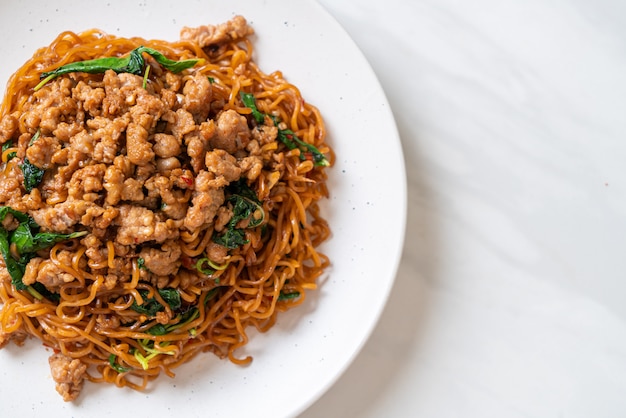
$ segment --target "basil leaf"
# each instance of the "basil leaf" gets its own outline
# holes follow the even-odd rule
[[[0,225],[0,252],[5,262],[8,271],[12,279],[12,283],[17,290],[24,290],[28,287],[23,284],[22,279],[28,262],[35,256],[37,251],[50,247],[57,243],[82,236],[88,233],[83,231],[66,234],[60,234],[48,232],[37,232],[40,228],[31,217],[24,213],[15,210],[7,206],[0,207],[0,223],[4,220],[9,213],[16,218],[20,223],[16,229],[10,232]],[[39,283],[35,283],[33,286],[39,293],[51,300],[54,298],[53,294],[46,290],[42,290],[43,285],[35,287]],[[17,261],[11,254],[11,244],[15,245],[15,249],[20,257]]]
[[[3,206],[1,207],[0,208],[0,222],[4,221],[5,218],[7,214],[11,214],[12,215],[20,222],[27,222],[31,219],[28,215],[28,214],[18,211],[8,206]]]
[[[130,368],[123,367],[116,363],[116,355],[112,354],[111,353],[108,359],[109,363],[109,364],[113,369],[119,373],[124,373],[131,370]]]
[[[142,289],[139,292],[143,299],[143,304],[139,305],[135,300],[131,306],[132,309],[139,313],[145,314],[149,316],[154,316],[159,312],[166,308],[154,298],[147,298],[149,291]],[[159,289],[158,292],[165,302],[169,305],[172,310],[176,310],[180,308],[182,304],[180,294],[176,289],[169,288],[167,289]]]
[[[43,284],[39,282],[36,282],[31,285],[32,289],[33,288],[44,297],[53,302],[58,303],[60,300],[60,296],[58,293],[54,293],[48,290]]]
[[[158,63],[171,72],[178,73],[184,70],[192,67],[199,62],[199,59],[190,59],[178,61],[171,60],[166,57],[160,52],[151,48],[142,46],[136,49],[140,53],[145,52],[153,57]]]
[[[145,267],[145,262],[144,258],[140,257],[138,257],[137,262],[137,267],[140,269],[148,270],[146,266]]]
[[[20,224],[11,237],[11,243],[16,243],[16,248],[19,254],[34,253],[40,250],[54,246],[56,243],[84,236],[89,232],[85,231],[81,231],[68,234],[63,234],[47,232],[40,232],[33,236],[30,227],[26,224]]]
[[[26,158],[25,158],[23,163],[20,167],[23,173],[24,181],[24,187],[27,192],[30,192],[40,184],[46,171],[34,165]]]
[[[22,278],[25,272],[25,264],[20,263],[12,257],[10,252],[9,233],[4,228],[0,228],[0,252],[4,260],[8,272],[11,277],[13,286],[18,290],[26,290],[26,285],[22,282]]]
[[[245,239],[245,234],[244,230],[233,228],[232,227],[227,229],[223,234],[214,236],[213,239],[214,242],[225,247],[229,249],[235,249],[239,247],[248,243],[249,241]]]
[[[300,160],[306,160],[309,154],[310,156],[316,166],[329,166],[330,164],[324,155],[313,145],[305,142],[298,138],[292,130],[286,129],[278,131],[277,139],[281,142],[286,145],[289,150],[297,148],[301,149]]]
[[[2,145],[2,153],[3,153],[7,150],[13,147],[13,144],[12,140],[9,140]],[[7,162],[16,156],[16,152],[12,152],[7,155]]]
[[[285,293],[281,290],[280,295],[279,293],[278,301],[283,301],[293,299],[300,297],[300,292],[296,291],[295,292]]]
[[[292,130],[286,129],[279,129],[277,139],[285,145],[290,151],[297,148],[301,150],[300,159],[305,160],[310,156],[316,166],[329,166],[330,164],[326,157],[313,145],[305,142],[298,138]],[[259,111],[256,105],[255,98],[253,94],[241,92],[240,94],[243,104],[252,110],[252,115],[258,124],[263,124],[266,115]],[[277,118],[271,117],[277,127],[279,123]]]
[[[42,73],[39,77],[43,80],[34,88],[35,92],[48,82],[60,75],[76,72],[91,73],[103,73],[111,69],[117,73],[129,73],[137,75],[143,74],[145,63],[142,53],[144,52],[152,56],[161,65],[172,72],[177,73],[194,66],[200,59],[191,59],[179,61],[174,61],[167,58],[161,53],[151,48],[141,46],[131,51],[126,57],[107,57],[70,63],[62,66],[52,71]]]
[[[254,95],[250,93],[240,92],[240,96],[244,105],[252,110],[251,114],[254,118],[258,124],[263,124],[265,119],[265,114],[259,111],[256,105],[256,101]]]
[[[233,206],[233,215],[226,226],[225,231],[221,234],[216,234],[212,237],[214,242],[229,249],[235,249],[250,242],[245,237],[245,230],[235,227],[241,220],[250,219],[246,228],[253,228],[261,224],[265,218],[265,214],[260,202],[254,190],[247,186],[245,180],[240,180],[227,186],[226,191],[231,194],[227,199]]]

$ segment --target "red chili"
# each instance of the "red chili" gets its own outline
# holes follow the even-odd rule
[[[193,184],[193,179],[187,178],[189,177],[181,176],[181,180],[183,180],[188,186],[192,186]]]

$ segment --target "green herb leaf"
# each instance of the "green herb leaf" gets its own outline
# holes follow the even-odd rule
[[[150,316],[154,316],[159,312],[166,308],[154,298],[147,298],[149,291],[142,289],[139,292],[143,299],[143,304],[139,305],[135,300],[131,306],[131,309],[135,310],[136,312]],[[165,302],[169,305],[172,310],[176,310],[180,308],[182,304],[180,294],[176,289],[170,288],[160,289],[158,291]]]
[[[330,164],[326,157],[313,145],[305,142],[298,138],[292,130],[286,129],[283,130],[279,129],[277,139],[285,145],[290,150],[297,148],[301,150],[300,159],[304,160],[310,157],[316,166],[329,166]],[[258,124],[263,124],[266,115],[259,111],[256,105],[255,98],[253,94],[241,92],[240,94],[243,104],[252,110],[252,115]],[[279,123],[277,118],[271,117],[277,127]]]
[[[28,221],[32,219],[28,216],[28,214],[18,211],[8,206],[4,206],[0,207],[0,222],[4,221],[4,218],[5,220],[7,214],[10,214],[14,216],[18,221],[22,223],[25,222],[30,222]]]
[[[123,367],[116,363],[116,355],[112,354],[110,354],[109,359],[109,363],[112,368],[119,373],[124,373],[131,370],[130,368]]]
[[[177,323],[169,325],[156,324],[149,329],[147,333],[157,336],[164,335],[168,334],[182,327],[196,319],[199,315],[199,311],[195,306],[184,313],[180,315]]]
[[[68,240],[84,236],[89,232],[85,231],[81,231],[68,234],[63,234],[47,232],[39,232],[34,235],[32,226],[28,223],[21,223],[13,232],[11,236],[11,243],[15,243],[17,251],[20,255],[30,253],[35,253],[40,250],[51,247],[57,243]]]
[[[281,290],[280,295],[279,293],[278,301],[282,301],[294,299],[300,297],[300,292],[296,291],[295,292],[285,293]]]
[[[4,228],[0,228],[0,252],[5,262],[6,267],[12,280],[11,281],[14,287],[18,290],[26,290],[26,285],[22,282],[22,278],[25,272],[25,264],[21,263],[13,258],[10,252],[9,233]]]
[[[311,158],[316,166],[329,166],[330,164],[324,155],[313,145],[305,142],[298,138],[292,130],[286,129],[278,131],[277,139],[281,142],[286,145],[289,150],[297,148],[301,149],[300,159],[305,160],[310,155]]]
[[[20,167],[23,173],[25,191],[29,192],[36,187],[37,187],[42,180],[46,171],[34,165],[26,157]],[[32,137],[29,142],[29,146],[39,139],[41,134],[40,130],[38,130]]]
[[[225,247],[229,249],[235,249],[250,242],[245,238],[245,231],[241,229],[231,228],[227,228],[223,234],[214,236],[213,239],[214,242]]]
[[[258,124],[263,124],[265,119],[265,114],[259,111],[256,105],[256,100],[254,95],[250,93],[240,92],[240,96],[244,105],[252,110],[252,115]]]
[[[192,67],[199,62],[199,59],[190,59],[178,61],[171,60],[166,57],[160,52],[151,48],[142,46],[136,49],[141,53],[145,52],[150,55],[161,65],[171,72],[178,73],[184,70]]]
[[[147,333],[151,335],[158,336],[167,335],[168,331],[165,325],[161,324],[155,324],[146,331]]]
[[[36,282],[30,286],[29,287],[34,289],[41,295],[51,301],[57,303],[60,301],[60,296],[58,293],[54,293],[48,290],[42,283]]]
[[[260,202],[255,192],[247,184],[244,180],[240,180],[227,186],[226,190],[230,195],[227,200],[233,205],[233,215],[226,226],[224,231],[221,235],[216,234],[213,238],[214,242],[229,249],[235,249],[250,242],[245,237],[245,230],[236,227],[240,221],[248,219],[248,223],[247,228],[253,228],[261,224],[265,218],[265,214]]]
[[[141,46],[131,51],[126,57],[107,57],[71,63],[62,66],[52,71],[42,73],[40,77],[43,80],[33,89],[36,91],[43,87],[46,83],[60,75],[76,72],[91,73],[103,73],[111,69],[117,73],[129,73],[137,75],[141,75],[144,71],[145,61],[142,54],[144,52],[154,57],[157,62],[168,70],[177,73],[194,66],[199,60],[193,59],[178,61],[174,61],[167,58],[160,52],[148,47]]]
[[[146,266],[145,265],[145,261],[142,257],[138,257],[137,260],[137,267],[140,269],[148,270]]]
[[[24,213],[15,210],[7,206],[4,206],[0,208],[0,223],[4,220],[9,213],[16,218],[20,223],[14,231],[8,231],[0,226],[0,253],[4,260],[12,280],[12,283],[17,290],[26,290],[27,286],[22,281],[26,266],[31,259],[35,256],[37,251],[50,247],[59,242],[79,237],[88,233],[83,231],[69,234],[60,234],[44,232],[38,232],[39,227],[31,217]],[[37,282],[33,287],[37,292],[51,300],[54,298],[53,294],[47,291],[44,286],[39,286]],[[11,244],[15,244],[17,252],[19,253],[20,259],[15,259],[11,254]]]
[[[2,153],[3,153],[7,150],[13,147],[13,144],[12,140],[9,140],[2,145]],[[16,156],[16,152],[12,152],[7,155],[7,162]]]
[[[46,171],[34,165],[25,157],[23,164],[19,165],[23,173],[24,181],[24,187],[27,192],[30,192],[40,184]]]

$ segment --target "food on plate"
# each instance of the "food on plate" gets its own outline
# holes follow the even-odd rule
[[[28,337],[38,338],[51,352],[49,362],[56,389],[67,402],[77,398],[85,380],[141,390],[162,372],[173,377],[175,368],[204,351],[243,365],[252,360],[236,352],[249,341],[245,330],[251,326],[265,332],[275,323],[278,313],[301,303],[331,262],[318,248],[331,234],[318,203],[328,196],[326,171],[334,158],[319,111],[303,99],[298,88],[286,81],[281,72],[263,73],[253,61],[252,27],[239,15],[224,23],[183,29],[177,42],[118,37],[96,30],[62,33],[48,46],[40,49],[10,78],[0,110],[0,143],[2,147],[0,183],[0,348],[11,341],[21,346]]]

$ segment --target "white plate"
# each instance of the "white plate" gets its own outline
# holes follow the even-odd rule
[[[234,2],[181,0],[175,1],[103,1],[88,3],[80,0],[26,1],[19,0],[0,3],[1,58],[0,81],[3,87],[8,78],[38,47],[46,45],[62,30],[80,31],[96,27],[116,35],[177,40],[180,27],[222,22],[237,14],[243,14],[256,29],[256,60],[265,72],[280,69],[290,81],[300,87],[305,98],[320,109],[327,123],[330,143],[336,151],[337,163],[331,170],[329,185],[332,196],[323,207],[333,231],[333,238],[323,247],[333,264],[320,290],[309,297],[304,305],[280,316],[277,325],[265,334],[251,333],[251,342],[240,354],[254,356],[251,366],[240,367],[207,353],[178,369],[176,378],[160,377],[145,393],[87,382],[76,403],[64,403],[55,390],[47,362],[48,352],[35,340],[20,349],[12,344],[0,352],[0,401],[3,416],[11,417],[44,414],[48,417],[148,416],[165,412],[187,417],[296,416],[324,393],[348,366],[368,338],[380,314],[394,280],[403,244],[406,209],[406,185],[403,158],[399,138],[389,106],[377,79],[359,50],[337,23],[314,1],[252,0]]]

